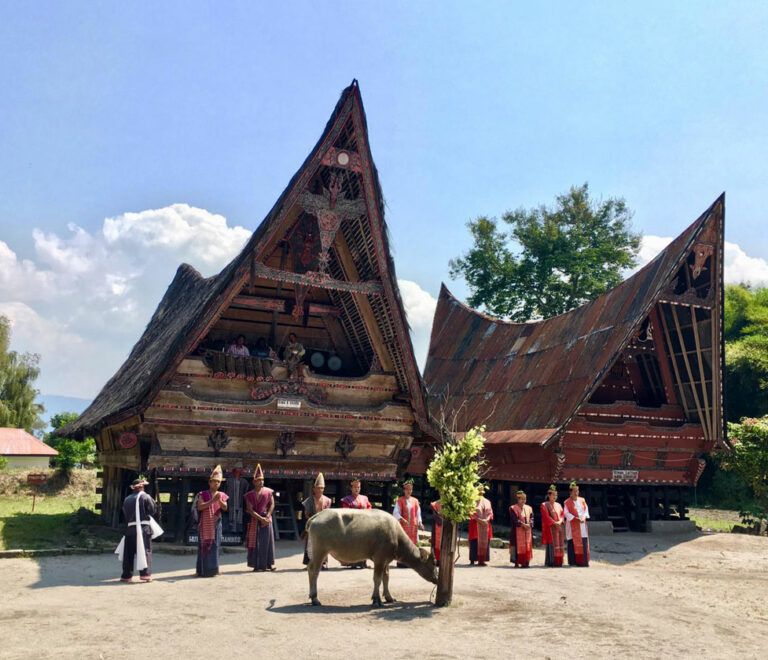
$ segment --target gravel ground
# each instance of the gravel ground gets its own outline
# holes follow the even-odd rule
[[[434,588],[409,569],[391,569],[391,592],[399,601],[380,609],[371,609],[372,571],[344,569],[331,559],[331,569],[319,577],[320,608],[309,607],[307,576],[301,564],[301,546],[295,542],[278,542],[277,573],[253,573],[246,568],[243,553],[223,554],[223,576],[209,580],[194,577],[194,556],[155,553],[153,584],[120,584],[118,562],[112,554],[0,560],[1,658],[83,658],[267,656],[271,659],[315,657],[379,658],[528,657],[696,657],[701,658],[764,657],[768,639],[768,538],[717,534],[682,538],[647,534],[621,534],[595,538],[591,568],[544,569],[542,551],[536,548],[530,570],[512,569],[505,550],[493,550],[492,566],[468,567],[465,548],[457,566],[453,606],[437,610],[429,602]]]

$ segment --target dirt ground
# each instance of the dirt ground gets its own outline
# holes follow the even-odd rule
[[[467,566],[465,547],[456,570],[454,605],[437,610],[429,602],[434,587],[409,569],[391,569],[391,592],[398,601],[381,609],[371,609],[372,571],[340,568],[334,560],[319,581],[320,608],[309,607],[307,578],[301,564],[300,546],[294,542],[278,542],[278,573],[252,573],[246,568],[243,553],[223,554],[223,576],[212,579],[193,578],[195,556],[154,553],[154,584],[120,584],[118,562],[112,554],[0,560],[0,658],[88,658],[171,657],[366,658],[579,657],[699,658],[764,657],[768,646],[768,538],[719,534],[683,538],[633,534],[593,538],[593,562],[589,568],[544,569],[542,550],[536,549],[531,569],[511,569],[505,550],[493,550],[493,565],[483,568]]]

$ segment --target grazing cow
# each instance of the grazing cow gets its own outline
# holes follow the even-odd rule
[[[434,557],[431,553],[414,545],[400,525],[389,513],[379,510],[327,509],[313,516],[307,523],[306,532],[308,536],[310,598],[313,605],[321,605],[317,597],[317,580],[323,558],[329,553],[341,562],[354,563],[371,559],[374,564],[374,586],[372,601],[374,606],[381,606],[380,586],[383,581],[383,594],[386,602],[394,602],[388,588],[390,562],[396,561],[414,569],[422,578],[434,584],[438,581]]]

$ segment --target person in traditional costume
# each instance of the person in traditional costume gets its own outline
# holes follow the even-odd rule
[[[545,550],[545,566],[552,567],[558,567],[563,565],[565,541],[564,516],[563,508],[557,501],[557,488],[552,484],[547,491],[547,500],[542,503],[540,508],[542,524],[542,544]]]
[[[303,378],[302,359],[306,352],[302,344],[298,342],[297,337],[295,333],[289,333],[289,342],[284,351],[284,359],[288,373],[289,378]]]
[[[228,496],[219,490],[223,477],[222,467],[218,464],[212,472],[209,479],[209,489],[197,493],[198,529],[198,549],[196,573],[198,577],[213,577],[220,574],[219,563],[220,550],[222,539],[222,512],[227,511],[227,504]]]
[[[372,506],[368,498],[364,495],[360,494],[361,486],[361,480],[355,476],[350,482],[350,493],[341,500],[342,508],[359,509],[371,509]],[[354,568],[367,568],[366,561],[352,563],[346,563],[342,562],[342,565]]]
[[[137,569],[141,582],[152,582],[151,569],[151,542],[153,535],[150,519],[156,512],[156,504],[154,500],[143,488],[149,483],[142,476],[132,482],[131,489],[132,493],[125,498],[123,505],[123,512],[127,525],[127,529],[122,544],[122,567],[121,582],[132,582],[133,571]]]
[[[405,532],[413,543],[418,547],[418,530],[424,530],[419,500],[412,496],[414,483],[412,479],[408,479],[403,484],[403,495],[396,500],[393,511],[394,518],[399,521]],[[398,563],[397,567],[404,567],[404,564]]]
[[[245,495],[245,502],[246,512],[249,518],[246,537],[247,557],[247,565],[257,571],[276,570],[274,555],[274,535],[272,519],[272,514],[275,507],[274,491],[264,486],[264,475],[260,463],[254,471],[253,482],[253,489]]]
[[[532,558],[532,543],[533,511],[531,507],[526,504],[527,497],[523,490],[518,490],[516,494],[517,503],[509,508],[510,522],[510,562],[514,563],[516,568],[527,568]]]
[[[313,494],[302,502],[305,520],[307,520],[321,511],[330,508],[332,500],[323,494],[325,483],[323,473],[318,473],[313,488]],[[306,566],[310,560],[309,556],[308,537],[306,536],[303,562]],[[328,567],[327,555],[323,560],[322,565],[322,570],[326,570]]]
[[[227,531],[236,534],[240,534],[244,528],[243,514],[244,510],[244,498],[246,493],[249,489],[248,481],[242,476],[242,470],[236,467],[231,478],[227,479],[225,491],[228,497],[227,506]]]
[[[579,496],[579,488],[575,481],[570,483],[570,497],[564,502],[565,528],[565,537],[567,542],[568,564],[585,567],[589,567],[589,541],[586,520],[590,518],[588,508],[585,499]]]
[[[439,566],[443,524],[444,520],[442,514],[442,505],[440,499],[431,502],[430,506],[433,520],[431,534],[431,544],[436,566]]]
[[[489,560],[490,556],[490,540],[492,537],[492,529],[491,522],[494,516],[490,501],[484,497],[481,489],[476,505],[475,512],[470,515],[469,530],[468,536],[469,542],[469,553],[470,565],[474,565],[475,561],[480,566],[485,566]]]
[[[245,344],[245,335],[239,335],[236,339],[235,343],[230,345],[227,349],[227,354],[233,355],[237,357],[246,357],[250,356],[250,351]]]

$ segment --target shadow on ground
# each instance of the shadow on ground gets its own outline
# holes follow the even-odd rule
[[[698,532],[685,534],[657,534],[628,532],[602,536],[595,536],[590,538],[590,552],[592,561],[602,561],[616,565],[625,565],[639,560],[656,553],[663,553],[678,545],[688,542],[702,535]]]
[[[332,605],[312,606],[310,603],[275,607],[273,599],[265,610],[273,613],[282,614],[311,614],[322,615],[368,613],[379,619],[404,621],[408,620],[429,618],[433,616],[436,609],[432,603],[423,601],[413,602],[397,601],[377,608],[369,604],[344,606]]]

